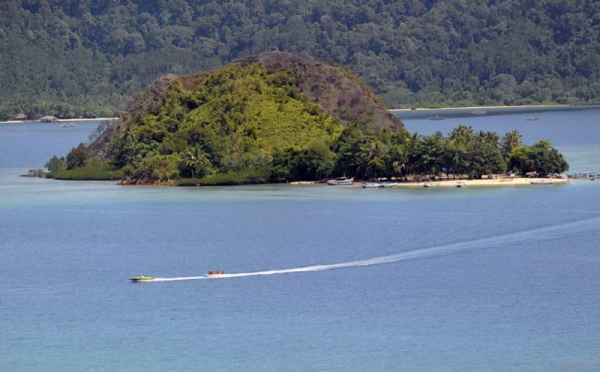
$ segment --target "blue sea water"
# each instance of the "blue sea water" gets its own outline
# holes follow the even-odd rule
[[[364,189],[339,187],[274,185],[220,188],[119,187],[113,182],[71,182],[17,177],[29,168],[39,168],[54,154],[62,155],[85,139],[96,124],[79,124],[75,131],[36,124],[0,127],[0,371],[240,371],[343,371],[600,371],[600,202],[598,182],[582,181],[560,186],[450,189]],[[572,138],[549,138],[570,150],[567,160],[575,167],[595,167],[600,139],[579,134],[579,130],[596,131],[583,125]],[[195,277],[211,269],[242,275],[233,278],[131,283],[126,278],[141,274],[167,278]],[[488,118],[478,117],[477,122],[465,117],[463,124],[486,128]],[[431,122],[405,120],[409,130]],[[544,113],[543,123],[561,123],[550,113]],[[517,125],[527,139],[536,140],[535,133]],[[507,119],[505,132],[515,125]]]

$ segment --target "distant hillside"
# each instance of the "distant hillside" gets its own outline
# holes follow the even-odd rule
[[[365,135],[386,132],[390,136],[406,136],[402,122],[390,113],[374,93],[348,70],[278,52],[269,52],[241,60],[213,72],[183,76],[169,75],[159,79],[138,97],[118,122],[107,130],[88,148],[83,146],[71,152],[66,160],[71,169],[109,162],[115,170],[123,169],[126,182],[143,183],[173,180],[180,178],[199,178],[231,172],[255,171],[260,173],[262,182],[322,178],[332,175],[336,164],[335,148],[345,128]]]
[[[86,0],[72,1],[50,0],[3,0],[0,4],[0,118],[22,110],[30,116],[55,115],[62,117],[110,115],[125,108],[149,83],[166,74],[184,74],[212,70],[244,57],[265,51],[280,50],[349,67],[391,107],[488,104],[583,103],[600,100],[600,2],[580,0],[499,1],[425,0],[386,2],[370,0],[294,0],[279,2],[256,0],[227,0],[216,2],[189,0],[166,1],[148,0]]]

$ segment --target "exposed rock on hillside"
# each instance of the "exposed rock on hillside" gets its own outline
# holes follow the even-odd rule
[[[315,61],[307,60],[291,54],[276,52],[268,52],[244,59],[240,63],[244,65],[258,62],[267,68],[268,72],[275,73],[285,70],[292,69],[297,75],[298,87],[302,93],[307,95],[311,101],[318,104],[338,120],[345,126],[351,121],[359,121],[365,124],[367,129],[377,132],[385,128],[389,128],[396,131],[405,128],[400,120],[386,109],[383,103],[370,88],[354,75],[350,70]]]

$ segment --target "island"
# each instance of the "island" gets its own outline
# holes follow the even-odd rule
[[[122,185],[227,185],[325,180],[337,177],[349,177],[362,180],[387,178],[401,182],[446,179],[484,179],[492,175],[514,172],[521,175],[533,172],[540,176],[562,173],[569,169],[565,158],[547,141],[540,141],[530,146],[524,145],[519,132],[513,131],[501,136],[492,132],[476,132],[470,127],[460,126],[447,135],[438,132],[428,137],[408,132],[399,118],[393,115],[371,89],[348,69],[282,52],[268,52],[245,58],[212,72],[182,76],[168,75],[154,82],[137,98],[114,125],[101,129],[90,145],[80,144],[64,158],[53,157],[46,165],[50,177],[61,179],[118,179]]]

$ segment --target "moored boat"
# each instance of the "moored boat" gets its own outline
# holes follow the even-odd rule
[[[139,282],[150,281],[154,280],[154,277],[149,276],[139,275],[128,279],[132,282]]]
[[[550,179],[545,179],[541,180],[532,180],[531,179],[530,184],[535,185],[553,185],[553,181]]]
[[[462,188],[467,187],[467,184],[464,182],[457,182],[457,183],[456,187],[458,188]]]
[[[384,187],[383,184],[379,183],[364,183],[362,187],[365,188],[382,188]]]
[[[327,184],[332,186],[339,185],[353,185],[354,181],[354,179],[352,178],[347,178],[345,179],[335,179],[329,180],[328,179]]]
[[[438,186],[441,184],[437,183],[427,183],[423,185],[423,187],[428,188],[440,187]]]
[[[445,117],[438,115],[435,116],[430,118],[430,120],[445,120]]]

